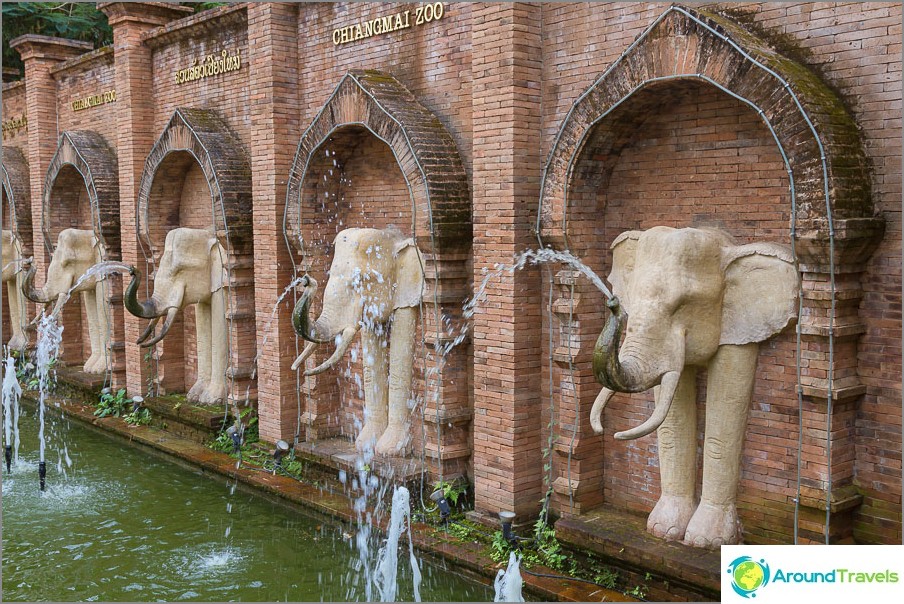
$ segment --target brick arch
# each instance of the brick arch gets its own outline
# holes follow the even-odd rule
[[[595,127],[633,102],[637,94],[665,84],[691,80],[712,85],[750,106],[766,124],[784,156],[792,186],[792,202],[797,208],[792,218],[808,228],[827,235],[831,219],[872,219],[872,207],[867,163],[856,125],[839,98],[809,69],[771,49],[767,43],[724,16],[706,11],[673,5],[648,27],[573,105],[557,135],[544,170],[537,227],[542,235],[560,241],[567,235],[568,192],[581,156],[585,153]]]
[[[74,173],[81,177],[87,196],[90,224],[78,224],[79,228],[92,228],[103,244],[104,260],[120,260],[120,237],[118,163],[115,152],[101,135],[92,131],[66,131],[60,137],[57,150],[50,163],[45,180],[43,191],[42,231],[46,248],[51,255],[60,230],[75,223],[62,225],[60,221],[61,201],[58,196],[72,194],[76,191],[60,191],[74,182],[73,177]]]
[[[212,110],[178,107],[149,154],[145,164],[139,189],[136,210],[136,220],[138,236],[145,250],[152,250],[149,213],[156,210],[152,207],[152,188],[159,169],[173,153],[184,152],[190,155],[198,162],[210,189],[212,222],[218,237],[232,255],[252,255],[252,196],[250,163],[243,144],[224,119]]]
[[[224,260],[229,288],[226,303],[229,354],[227,364],[228,398],[234,409],[237,402],[257,398],[252,377],[256,342],[246,334],[255,332],[253,260],[253,227],[251,166],[245,146],[223,118],[214,110],[191,108],[177,108],[147,157],[139,187],[136,208],[136,228],[149,273],[162,252],[163,240],[155,241],[152,225],[157,214],[166,209],[154,206],[154,202],[167,196],[156,195],[155,179],[170,167],[175,166],[182,170],[183,176],[197,164],[210,192],[210,224],[227,254]],[[163,340],[164,357],[159,361],[166,375],[167,367],[185,366],[184,350],[168,357],[167,346],[174,343]],[[170,216],[162,219],[166,229],[179,227],[178,213],[174,225]],[[148,277],[146,286],[151,287],[152,279]],[[180,387],[174,385],[174,391],[181,391]]]
[[[344,128],[361,126],[390,147],[408,186],[412,205],[412,229],[422,249],[469,248],[471,236],[470,195],[467,177],[454,140],[436,116],[418,102],[414,95],[392,76],[375,70],[351,70],[344,76],[324,106],[301,138],[289,177],[284,227],[288,239],[301,250],[302,244],[302,195],[312,159],[334,133]],[[425,218],[429,233],[417,231],[418,217]]]
[[[423,350],[446,343],[443,324],[463,321],[461,302],[469,294],[468,265],[472,235],[470,192],[467,176],[455,142],[440,120],[394,77],[381,72],[352,70],[344,76],[301,138],[289,177],[283,228],[289,247],[302,254],[302,263],[294,268],[323,275],[328,265],[332,243],[315,239],[323,232],[324,210],[310,193],[335,159],[341,172],[360,161],[362,152],[378,159],[390,192],[392,213],[396,220],[408,222],[424,258],[425,295],[421,307]],[[427,390],[419,416],[426,426],[424,447],[428,469],[436,476],[465,473],[470,453],[468,424],[471,420],[467,383],[468,346],[458,346],[445,356],[436,378],[418,378]],[[305,382],[305,413],[308,439],[336,435],[339,394],[335,395],[334,377],[310,378]],[[369,225],[367,212],[354,211],[345,214],[345,226]],[[425,354],[420,362],[425,372],[428,361]],[[394,223],[405,230],[409,225]],[[429,363],[438,363],[439,354]]]
[[[10,228],[20,241],[23,247],[23,253],[27,256],[32,255],[32,225],[30,199],[29,174],[27,161],[19,148],[3,146],[2,151],[2,162],[0,162],[0,175],[7,205],[3,212],[8,211]]]

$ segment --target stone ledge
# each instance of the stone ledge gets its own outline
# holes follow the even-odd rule
[[[719,550],[709,550],[694,548],[675,542],[667,542],[654,537],[646,532],[644,518],[603,507],[578,517],[563,517],[555,523],[557,538],[572,547],[591,551],[602,557],[604,561],[642,573],[649,573],[671,591],[678,587],[690,597],[705,600],[719,600],[721,592],[721,560]],[[661,596],[652,584],[648,597],[655,598]]]

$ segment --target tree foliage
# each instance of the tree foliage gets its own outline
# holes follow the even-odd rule
[[[9,42],[19,36],[26,34],[37,34],[91,42],[96,49],[113,43],[113,35],[105,14],[97,9],[94,3],[80,2],[24,2],[12,3],[2,2],[2,65],[22,70],[22,62],[19,53],[9,47]],[[183,5],[190,6],[197,12],[225,4],[221,2],[182,2]]]

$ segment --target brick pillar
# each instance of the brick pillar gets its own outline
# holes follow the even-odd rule
[[[58,63],[92,50],[91,43],[31,34],[27,34],[12,40],[9,46],[19,51],[24,63],[26,87],[26,113],[28,117],[27,139],[28,143],[26,151],[29,169],[31,210],[33,235],[33,252],[37,269],[35,282],[38,286],[42,285],[50,259],[45,247],[42,229],[43,221],[43,187],[50,163],[56,151],[59,133],[57,129],[57,85],[50,72]]]
[[[511,261],[514,253],[538,245],[533,231],[543,160],[541,153],[540,95],[541,61],[540,5],[524,3],[484,4],[474,6],[472,32],[472,100],[475,153],[473,167],[474,283],[482,282],[482,269]],[[536,513],[542,493],[541,398],[541,290],[538,270],[529,268],[495,282],[487,291],[487,301],[474,317],[473,332],[474,367],[474,471],[477,512],[494,513],[505,509],[528,515]]]
[[[254,201],[255,291],[258,361],[258,408],[260,435],[266,441],[285,439],[291,442],[296,432],[298,411],[298,395],[295,372],[289,370],[296,354],[295,340],[290,318],[294,297],[290,294],[270,323],[275,301],[293,277],[291,263],[283,232],[283,220],[287,179],[300,135],[297,41],[297,6],[283,3],[249,3],[248,8],[248,43],[252,50],[249,67],[251,96],[249,101],[256,108],[252,114],[252,185]]]
[[[136,237],[136,203],[145,160],[156,139],[153,127],[154,108],[152,57],[151,50],[141,42],[141,34],[174,20],[193,13],[191,8],[154,2],[110,2],[97,5],[108,17],[114,36],[114,58],[117,99],[116,106],[118,129],[117,145],[119,176],[122,261],[135,266],[144,272],[146,266]],[[144,351],[135,343],[147,322],[123,311],[124,323],[126,386],[130,395],[145,394],[145,384],[149,371],[143,359]]]
[[[876,218],[834,220],[834,268],[830,264],[829,227],[824,219],[808,220],[797,231],[797,249],[802,279],[803,312],[801,318],[801,382],[804,430],[802,456],[800,542],[825,543],[826,505],[829,509],[829,539],[831,543],[853,543],[853,514],[863,500],[854,484],[855,428],[856,415],[866,388],[858,374],[858,339],[867,329],[858,313],[863,292],[861,277],[867,266],[867,260],[882,239],[885,222]],[[835,307],[833,318],[831,283],[832,267],[835,274]],[[827,427],[831,449],[831,458],[827,449]],[[831,416],[828,405],[830,392],[832,401]]]

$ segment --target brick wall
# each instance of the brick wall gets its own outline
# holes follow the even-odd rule
[[[850,445],[833,452],[839,469],[854,463],[853,480],[865,501],[853,518],[853,537],[870,542],[900,542],[900,284],[900,7],[889,3],[834,4],[790,4],[750,3],[731,7],[742,14],[736,18],[786,52],[794,45],[793,57],[809,66],[839,92],[862,130],[872,170],[872,203],[886,220],[886,234],[862,278],[863,295],[859,313],[867,328],[859,343],[859,375],[867,393],[859,402],[837,402],[833,422],[838,435],[855,434],[856,462]],[[614,157],[596,157],[594,166],[612,168],[610,182],[588,179],[587,186],[606,186],[606,195],[572,189],[571,211],[586,220],[569,241],[601,276],[608,273],[608,245],[615,233],[628,228],[645,228],[660,223],[680,226],[716,222],[746,241],[751,237],[788,240],[788,199],[786,179],[771,144],[770,137],[753,116],[718,94],[669,100],[684,109],[667,113],[684,133],[675,139],[660,115],[627,126],[629,143]],[[793,390],[794,346],[787,334],[763,345],[745,452],[741,491],[742,518],[749,540],[786,543],[791,530],[789,496],[795,484],[798,416]],[[664,4],[544,4],[543,151],[547,154],[572,102],[615,60],[643,29],[668,7]],[[614,505],[647,513],[657,497],[655,442],[650,438],[626,444],[611,440],[611,431],[634,425],[648,416],[649,407],[632,413],[617,398],[606,412],[606,443],[585,446],[579,453],[604,459],[604,498]],[[809,447],[824,446],[825,411],[807,406],[807,412]],[[598,303],[584,303],[590,310],[580,317],[582,335],[601,328],[602,317],[592,311]],[[684,152],[702,147],[710,161],[705,173],[688,162]],[[592,378],[584,371],[575,381],[592,389]],[[837,354],[852,354],[845,340],[837,340]],[[726,198],[719,189],[729,183],[735,192]],[[804,519],[804,535],[813,527],[819,523]],[[555,337],[566,337],[555,322]],[[555,383],[553,396],[561,396],[560,384]],[[712,195],[722,197],[719,206],[712,204]],[[559,506],[569,505],[563,491]],[[759,200],[745,208],[744,199]],[[622,220],[610,220],[621,210]],[[593,219],[595,211],[607,220]]]
[[[26,107],[25,80],[2,84],[3,121],[10,120],[15,118],[28,117]],[[2,145],[7,146],[12,146],[20,148],[25,152],[28,139],[27,127],[4,131],[2,135]]]
[[[243,141],[253,164],[256,335],[261,354],[261,429],[267,438],[289,438],[295,426],[295,374],[288,369],[296,352],[287,303],[269,328],[271,306],[291,275],[282,229],[286,184],[297,142],[349,69],[375,69],[395,76],[450,132],[473,188],[474,246],[462,284],[478,280],[482,269],[536,243],[533,228],[543,164],[572,104],[669,5],[665,3],[551,3],[534,5],[447,3],[440,21],[339,46],[332,44],[332,30],[410,6],[373,3],[321,3],[296,6],[269,4],[228,6],[164,26],[176,13],[119,22],[114,61],[118,102],[72,114],[69,97],[108,86],[110,56],[102,53],[51,73],[73,51],[33,55],[25,70],[29,79],[29,127],[3,143],[27,145],[33,175],[43,175],[56,142],[57,112],[61,129],[89,127],[102,132],[120,153],[123,254],[129,263],[141,259],[135,243],[134,202],[145,156],[178,106],[215,109]],[[864,324],[862,336],[837,340],[838,374],[859,379],[865,393],[838,401],[831,422],[840,446],[828,471],[818,452],[825,439],[825,402],[806,403],[808,481],[828,472],[833,484],[856,487],[864,501],[846,521],[856,541],[893,543],[901,541],[901,6],[894,3],[708,3],[706,10],[730,8],[738,22],[819,74],[841,96],[861,130],[870,167],[872,205],[885,218],[885,235],[861,274],[839,274],[839,286],[863,294],[838,307]],[[493,512],[506,507],[531,512],[544,491],[543,450],[551,435],[555,507],[566,513],[575,500],[578,513],[603,503],[646,514],[658,492],[655,438],[619,443],[610,435],[649,416],[649,397],[617,397],[605,413],[606,437],[589,434],[587,399],[598,390],[586,357],[575,358],[575,371],[566,370],[573,342],[591,348],[604,320],[600,294],[563,267],[526,270],[491,287],[489,301],[473,321],[474,354],[453,378],[464,383],[476,416],[472,433],[478,508]],[[608,275],[609,245],[618,232],[657,225],[720,225],[741,240],[789,241],[788,179],[769,133],[748,107],[699,83],[653,88],[632,98],[613,122],[596,130],[571,191],[569,244],[601,277]],[[787,543],[791,531],[789,499],[796,477],[798,408],[794,394],[794,343],[787,333],[763,345],[745,449],[740,499],[748,540]],[[308,224],[319,252],[312,273],[322,277],[332,256],[328,246],[338,229],[354,226],[410,225],[411,204],[392,155],[384,145],[360,130],[348,129],[333,137],[338,156],[318,158],[304,194],[307,209],[326,192],[333,206]],[[203,178],[175,160],[160,176],[158,237],[177,224],[200,225],[211,207]],[[305,386],[302,405],[323,405],[322,426],[309,426],[309,437],[349,432],[361,405],[354,379],[334,379],[350,368],[344,367]],[[193,369],[192,322],[190,310],[165,341],[169,381],[187,388]],[[174,71],[223,50],[242,52],[242,70],[176,85]],[[4,88],[4,115],[18,115],[26,100],[23,85]],[[129,383],[133,391],[143,384],[140,356],[128,343]],[[813,338],[804,352],[815,355],[805,376],[818,378],[824,342]],[[138,337],[138,323],[127,318],[127,342]],[[817,520],[804,518],[804,529],[818,534]],[[322,181],[332,166],[339,179]]]
[[[116,113],[115,103],[106,103],[75,111],[72,106],[73,101],[115,90],[114,54],[112,47],[107,47],[66,62],[53,71],[53,76],[57,83],[57,109],[60,132],[72,130],[88,130],[100,133],[112,148],[116,149],[118,123],[115,117]]]

